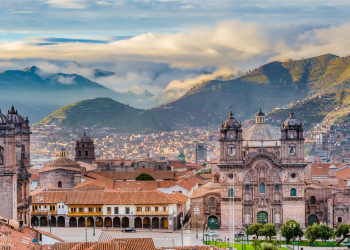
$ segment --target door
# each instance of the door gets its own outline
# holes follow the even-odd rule
[[[262,212],[264,211],[260,212],[257,214],[257,222],[264,225],[264,224],[268,223],[268,216],[267,212]]]
[[[310,215],[308,218],[308,226],[312,226],[314,223],[318,224],[318,219],[316,215]]]
[[[208,226],[211,230],[216,229],[218,229],[218,221],[217,217],[213,216],[212,216],[208,218]]]

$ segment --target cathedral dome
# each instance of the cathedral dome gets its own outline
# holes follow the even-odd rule
[[[271,126],[271,125],[263,123],[259,123],[251,126],[243,132],[243,139],[246,140],[263,141],[280,140],[281,136],[281,133],[279,128]]]
[[[13,104],[11,108],[8,112],[6,116],[9,121],[14,123],[15,124],[20,124],[24,123],[24,119],[17,113],[17,110],[15,110]]]
[[[302,125],[302,123],[298,118],[297,120],[294,116],[294,112],[292,111],[291,110],[290,117],[288,117],[284,123],[285,126],[293,126],[298,125],[298,126]]]
[[[229,116],[230,117],[226,119],[225,122],[222,123],[221,127],[224,129],[231,129],[235,128],[240,127],[240,125],[235,119],[234,117],[233,119],[233,115],[232,111],[230,111]]]
[[[0,109],[0,125],[4,125],[8,123],[9,122],[5,115],[2,114]]]
[[[81,136],[78,140],[78,142],[91,142],[92,141],[90,137],[86,135],[85,131],[83,135],[84,136]]]

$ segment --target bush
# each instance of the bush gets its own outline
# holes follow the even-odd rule
[[[141,181],[154,180],[154,179],[151,175],[144,173],[142,173],[138,176],[137,176],[135,180],[137,181]]]

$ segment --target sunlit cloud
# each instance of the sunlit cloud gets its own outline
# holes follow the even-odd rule
[[[46,1],[46,3],[53,7],[71,9],[83,9],[87,7],[85,5],[87,1],[85,0],[50,0]]]

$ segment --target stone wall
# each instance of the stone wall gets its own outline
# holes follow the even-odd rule
[[[0,206],[0,215],[5,217],[5,218],[17,220],[17,199],[16,195],[17,187],[16,188],[17,183],[16,176],[14,175],[0,175],[0,195],[1,199]]]
[[[57,169],[59,170],[55,170],[44,172],[39,172],[39,182],[38,186],[40,187],[44,187],[50,185],[58,187],[58,182],[61,181],[62,183],[62,188],[73,188],[76,184],[74,180],[76,178],[78,178],[74,176],[78,173],[72,171],[61,169]]]

